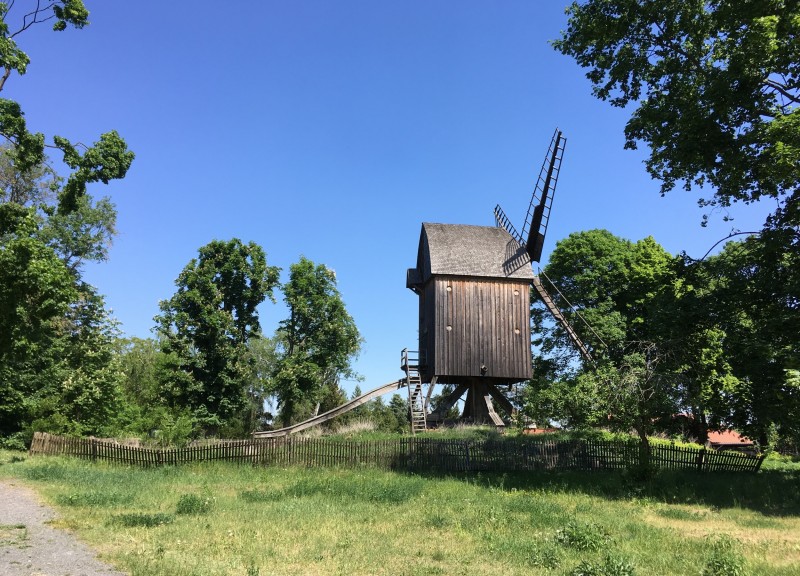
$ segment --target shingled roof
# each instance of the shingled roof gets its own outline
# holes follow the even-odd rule
[[[416,273],[418,280],[424,283],[432,275],[446,275],[533,280],[533,275],[530,260],[523,247],[504,229],[495,227],[430,223],[423,223],[422,227]]]

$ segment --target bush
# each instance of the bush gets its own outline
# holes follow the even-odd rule
[[[27,450],[31,442],[32,434],[30,435],[21,432],[6,436],[0,436],[0,449],[3,449],[19,451],[23,451]]]
[[[731,538],[725,537],[719,537],[711,540],[711,552],[702,573],[703,576],[743,576],[745,573],[744,564],[744,560],[737,550],[737,542]]]
[[[635,572],[633,567],[627,560],[607,554],[603,562],[592,562],[588,560],[581,561],[574,569],[567,574],[570,576],[634,576]]]
[[[176,507],[176,514],[190,515],[205,514],[209,512],[214,504],[210,497],[203,497],[193,494],[183,494],[180,497]]]
[[[557,542],[563,545],[577,550],[586,551],[597,551],[611,539],[602,527],[592,523],[582,523],[572,520],[563,528],[558,530],[555,538]]]

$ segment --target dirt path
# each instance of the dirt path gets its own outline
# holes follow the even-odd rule
[[[93,551],[70,533],[50,527],[46,523],[58,516],[53,509],[43,504],[33,491],[9,481],[0,481],[0,573],[4,576],[124,576],[124,574],[97,560]]]

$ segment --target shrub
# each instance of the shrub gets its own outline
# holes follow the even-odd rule
[[[176,507],[176,513],[179,514],[189,515],[206,514],[211,510],[213,503],[211,497],[202,497],[195,494],[183,494],[180,497]]]
[[[603,528],[593,523],[581,523],[574,520],[568,523],[564,528],[558,530],[555,538],[558,543],[568,547],[583,551],[594,551],[598,550],[611,539]]]
[[[711,540],[711,552],[707,560],[702,573],[703,576],[743,576],[745,573],[744,564],[744,560],[737,550],[737,545],[736,541],[728,537],[718,537]]]
[[[603,562],[592,562],[588,560],[583,560],[567,574],[570,576],[634,576],[635,572],[633,567],[627,560],[607,554]]]

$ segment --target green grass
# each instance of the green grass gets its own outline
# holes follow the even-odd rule
[[[220,463],[144,470],[51,457],[27,457],[17,453],[0,452],[0,478],[13,478],[35,489],[60,510],[59,526],[70,529],[101,552],[102,557],[134,575],[203,575],[388,574],[607,575],[714,574],[787,575],[800,573],[800,468],[786,465],[754,474],[698,474],[663,471],[643,483],[623,473],[483,474],[449,477],[401,474],[371,469],[291,469],[258,468]]]

